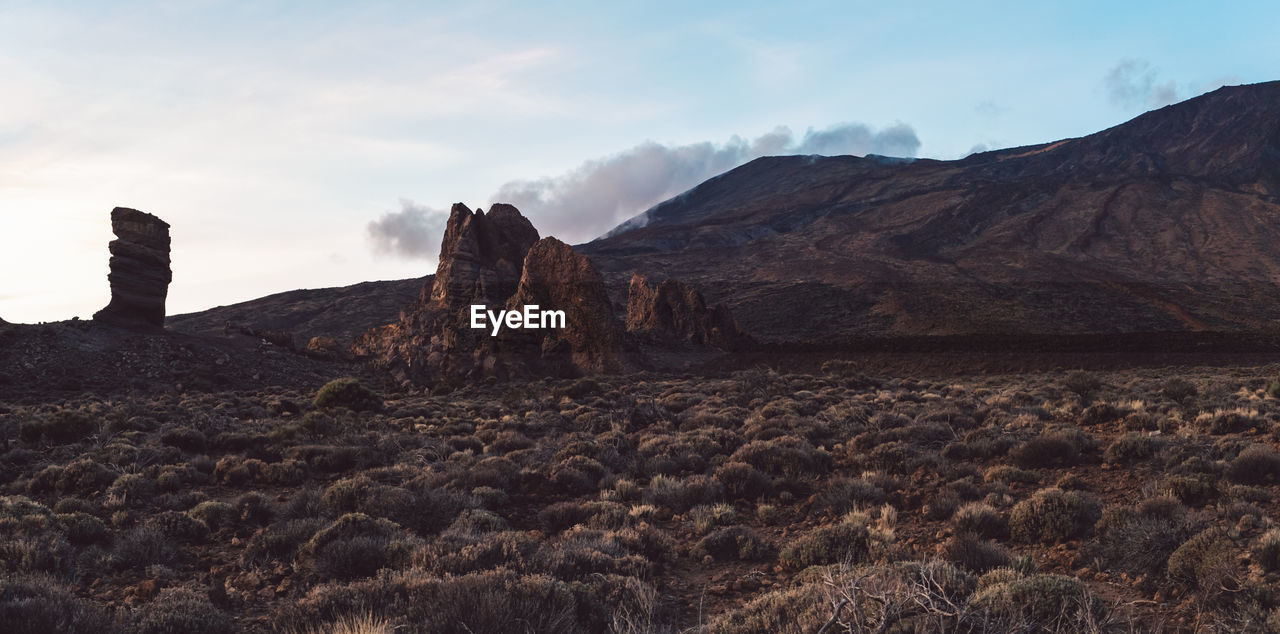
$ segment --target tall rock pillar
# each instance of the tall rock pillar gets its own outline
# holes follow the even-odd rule
[[[167,286],[171,281],[169,224],[153,215],[129,208],[117,207],[111,211],[112,229],[117,238],[109,243],[111,300],[108,305],[93,316],[94,320],[121,326],[164,327]]]

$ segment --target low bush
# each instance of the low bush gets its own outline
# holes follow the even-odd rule
[[[993,506],[980,502],[972,502],[961,507],[952,515],[951,520],[953,526],[958,533],[969,533],[985,539],[1001,539],[1007,537],[1009,530],[1007,521]]]
[[[1097,526],[1098,537],[1093,552],[1106,568],[1138,576],[1146,575],[1148,579],[1155,580],[1163,576],[1170,555],[1198,530],[1197,523],[1184,506],[1172,497],[1157,497],[1149,499],[1134,507],[1108,509]]]
[[[58,583],[54,578],[44,575],[15,575],[6,573],[0,576],[0,626],[6,634],[46,634],[56,632],[62,634],[112,634],[119,631],[107,612],[94,603],[77,597],[71,589]]]
[[[1236,482],[1255,485],[1280,483],[1280,456],[1273,448],[1262,446],[1252,446],[1244,450],[1235,458],[1231,461],[1226,472],[1227,477]]]
[[[810,566],[837,563],[863,563],[869,559],[871,551],[871,538],[868,528],[848,521],[836,524],[820,527],[791,542],[783,548],[779,556],[779,562],[792,569],[803,569]]]
[[[1218,494],[1217,488],[1214,482],[1204,475],[1175,475],[1167,478],[1163,481],[1160,488],[1181,502],[1190,506],[1197,507],[1210,503]]]
[[[723,561],[730,560],[757,561],[765,559],[772,552],[769,544],[756,532],[748,527],[738,526],[729,526],[715,529],[696,543],[690,551],[693,556],[699,558],[709,556],[716,560]]]
[[[351,513],[342,516],[310,538],[299,550],[298,556],[305,569],[320,578],[346,580],[372,576],[382,569],[403,564],[418,543],[400,527],[387,519],[376,519],[360,513]]]
[[[982,539],[970,533],[960,533],[952,537],[942,545],[941,553],[943,558],[975,574],[981,574],[995,568],[1009,566],[1012,561],[1012,555],[1008,549],[996,542]]]
[[[1080,461],[1082,446],[1086,442],[1078,437],[1082,432],[1071,433],[1063,431],[1053,431],[1044,433],[1017,446],[1008,454],[1016,465],[1023,468],[1033,468],[1071,466],[1076,464]]]
[[[715,478],[722,484],[727,498],[731,500],[741,500],[754,501],[773,493],[773,479],[750,464],[730,461],[720,465],[715,472]]]
[[[1106,605],[1090,592],[1083,582],[1076,578],[1060,575],[1041,574],[1025,577],[1017,577],[983,587],[973,596],[972,607],[994,621],[993,631],[1054,631],[1095,631],[1106,614]]]
[[[1016,540],[1026,542],[1051,542],[1083,536],[1089,531],[1100,516],[1100,505],[1094,500],[1079,492],[1049,488],[1042,489],[1013,507],[1008,521],[1011,535]]]
[[[1104,461],[1113,464],[1130,464],[1147,460],[1158,454],[1164,443],[1156,438],[1139,433],[1130,432],[1119,437],[1108,446],[1104,453]]]
[[[143,634],[221,634],[234,632],[235,628],[229,615],[219,609],[210,602],[205,593],[186,588],[170,588],[161,591],[157,597],[140,608],[134,618],[133,631]]]
[[[676,513],[683,513],[699,504],[712,504],[723,500],[723,487],[720,482],[704,475],[698,475],[681,478],[660,475],[652,478],[643,498],[648,503],[667,508]]]
[[[1280,572],[1280,529],[1271,529],[1262,535],[1255,541],[1250,550],[1252,562],[1256,564],[1266,573]]]
[[[1237,548],[1225,529],[1220,527],[1213,527],[1195,535],[1177,548],[1169,557],[1167,567],[1169,577],[1176,582],[1188,587],[1197,588],[1212,594],[1228,588],[1223,583],[1236,577],[1239,572],[1236,568]]]
[[[329,409],[342,407],[355,411],[379,411],[383,408],[382,399],[378,395],[355,378],[340,378],[329,382],[318,390],[314,399],[314,406],[319,409]]]

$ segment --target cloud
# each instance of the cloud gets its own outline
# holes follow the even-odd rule
[[[435,209],[420,205],[411,200],[400,199],[401,210],[394,212],[387,212],[379,219],[369,222],[367,230],[374,252],[380,255],[392,255],[404,258],[429,259],[437,256],[440,244],[449,215],[448,211]]]
[[[1179,90],[1176,81],[1159,82],[1157,71],[1146,60],[1127,58],[1117,63],[1105,76],[1103,82],[1109,98],[1113,104],[1125,107],[1133,107],[1138,106],[1156,108],[1174,103],[1179,100]]]
[[[672,146],[649,141],[608,157],[590,160],[563,174],[539,179],[510,181],[500,187],[490,200],[513,204],[529,217],[544,235],[553,235],[570,242],[590,240],[658,203],[681,193],[710,178],[761,156],[798,154],[807,155],[877,154],[913,158],[921,143],[912,127],[901,123],[876,131],[863,124],[849,123],[818,130],[809,128],[798,141],[788,127],[781,126],[752,140],[736,136],[721,144],[706,142]]]

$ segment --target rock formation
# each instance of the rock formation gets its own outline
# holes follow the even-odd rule
[[[588,259],[573,252],[572,248],[553,238],[540,239],[532,224],[510,205],[494,204],[487,214],[456,203],[452,209],[442,243],[440,261],[433,282],[423,288],[418,302],[403,311],[398,322],[366,332],[353,343],[351,352],[406,383],[458,382],[492,376],[503,378],[515,374],[543,374],[570,375],[585,372],[608,372],[622,369],[622,328],[611,311],[600,274]],[[485,329],[471,329],[470,305],[483,305],[490,309],[518,310],[526,304],[538,304],[542,310],[565,310],[567,321],[565,329],[508,330],[493,338]]]
[[[590,372],[615,372],[623,369],[625,365],[622,355],[623,329],[614,316],[601,275],[588,258],[575,252],[570,246],[552,237],[537,241],[528,251],[517,291],[506,303],[506,310],[519,310],[528,305],[536,305],[543,309],[562,310],[566,316],[566,325],[564,329],[529,331],[509,331],[508,341],[535,340],[540,351],[537,362],[552,369],[564,370],[566,359],[572,368]]]
[[[473,213],[462,203],[452,206],[440,252],[441,256],[434,282],[428,295],[424,286],[424,299],[450,310],[457,310],[473,303],[492,305],[500,304],[516,290],[525,255],[540,236],[532,224],[511,205],[494,204],[487,215],[479,210]]]
[[[153,215],[129,208],[117,207],[111,213],[113,233],[118,237],[109,243],[111,300],[108,305],[93,316],[94,320],[121,326],[164,328],[166,291],[171,280],[169,224]]]
[[[632,276],[629,286],[628,306],[625,324],[628,332],[657,341],[676,340],[700,346],[708,346],[728,351],[743,349],[751,343],[750,337],[744,334],[728,309],[722,305],[708,307],[701,293],[680,281],[667,279],[656,285],[650,285],[644,276],[637,273]]]

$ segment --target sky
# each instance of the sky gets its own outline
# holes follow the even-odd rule
[[[173,281],[168,296],[169,315],[195,311],[290,290],[432,274],[447,211],[454,202],[485,208],[494,201],[515,203],[541,231],[572,243],[586,242],[658,202],[758,156],[773,154],[876,154],[954,159],[979,151],[1085,135],[1222,85],[1279,80],[1280,50],[1273,42],[1280,6],[1274,3],[1127,2],[659,2],[269,2],[0,2],[0,319],[27,323],[89,317],[108,302],[109,211],[123,205],[156,214],[171,224]]]

